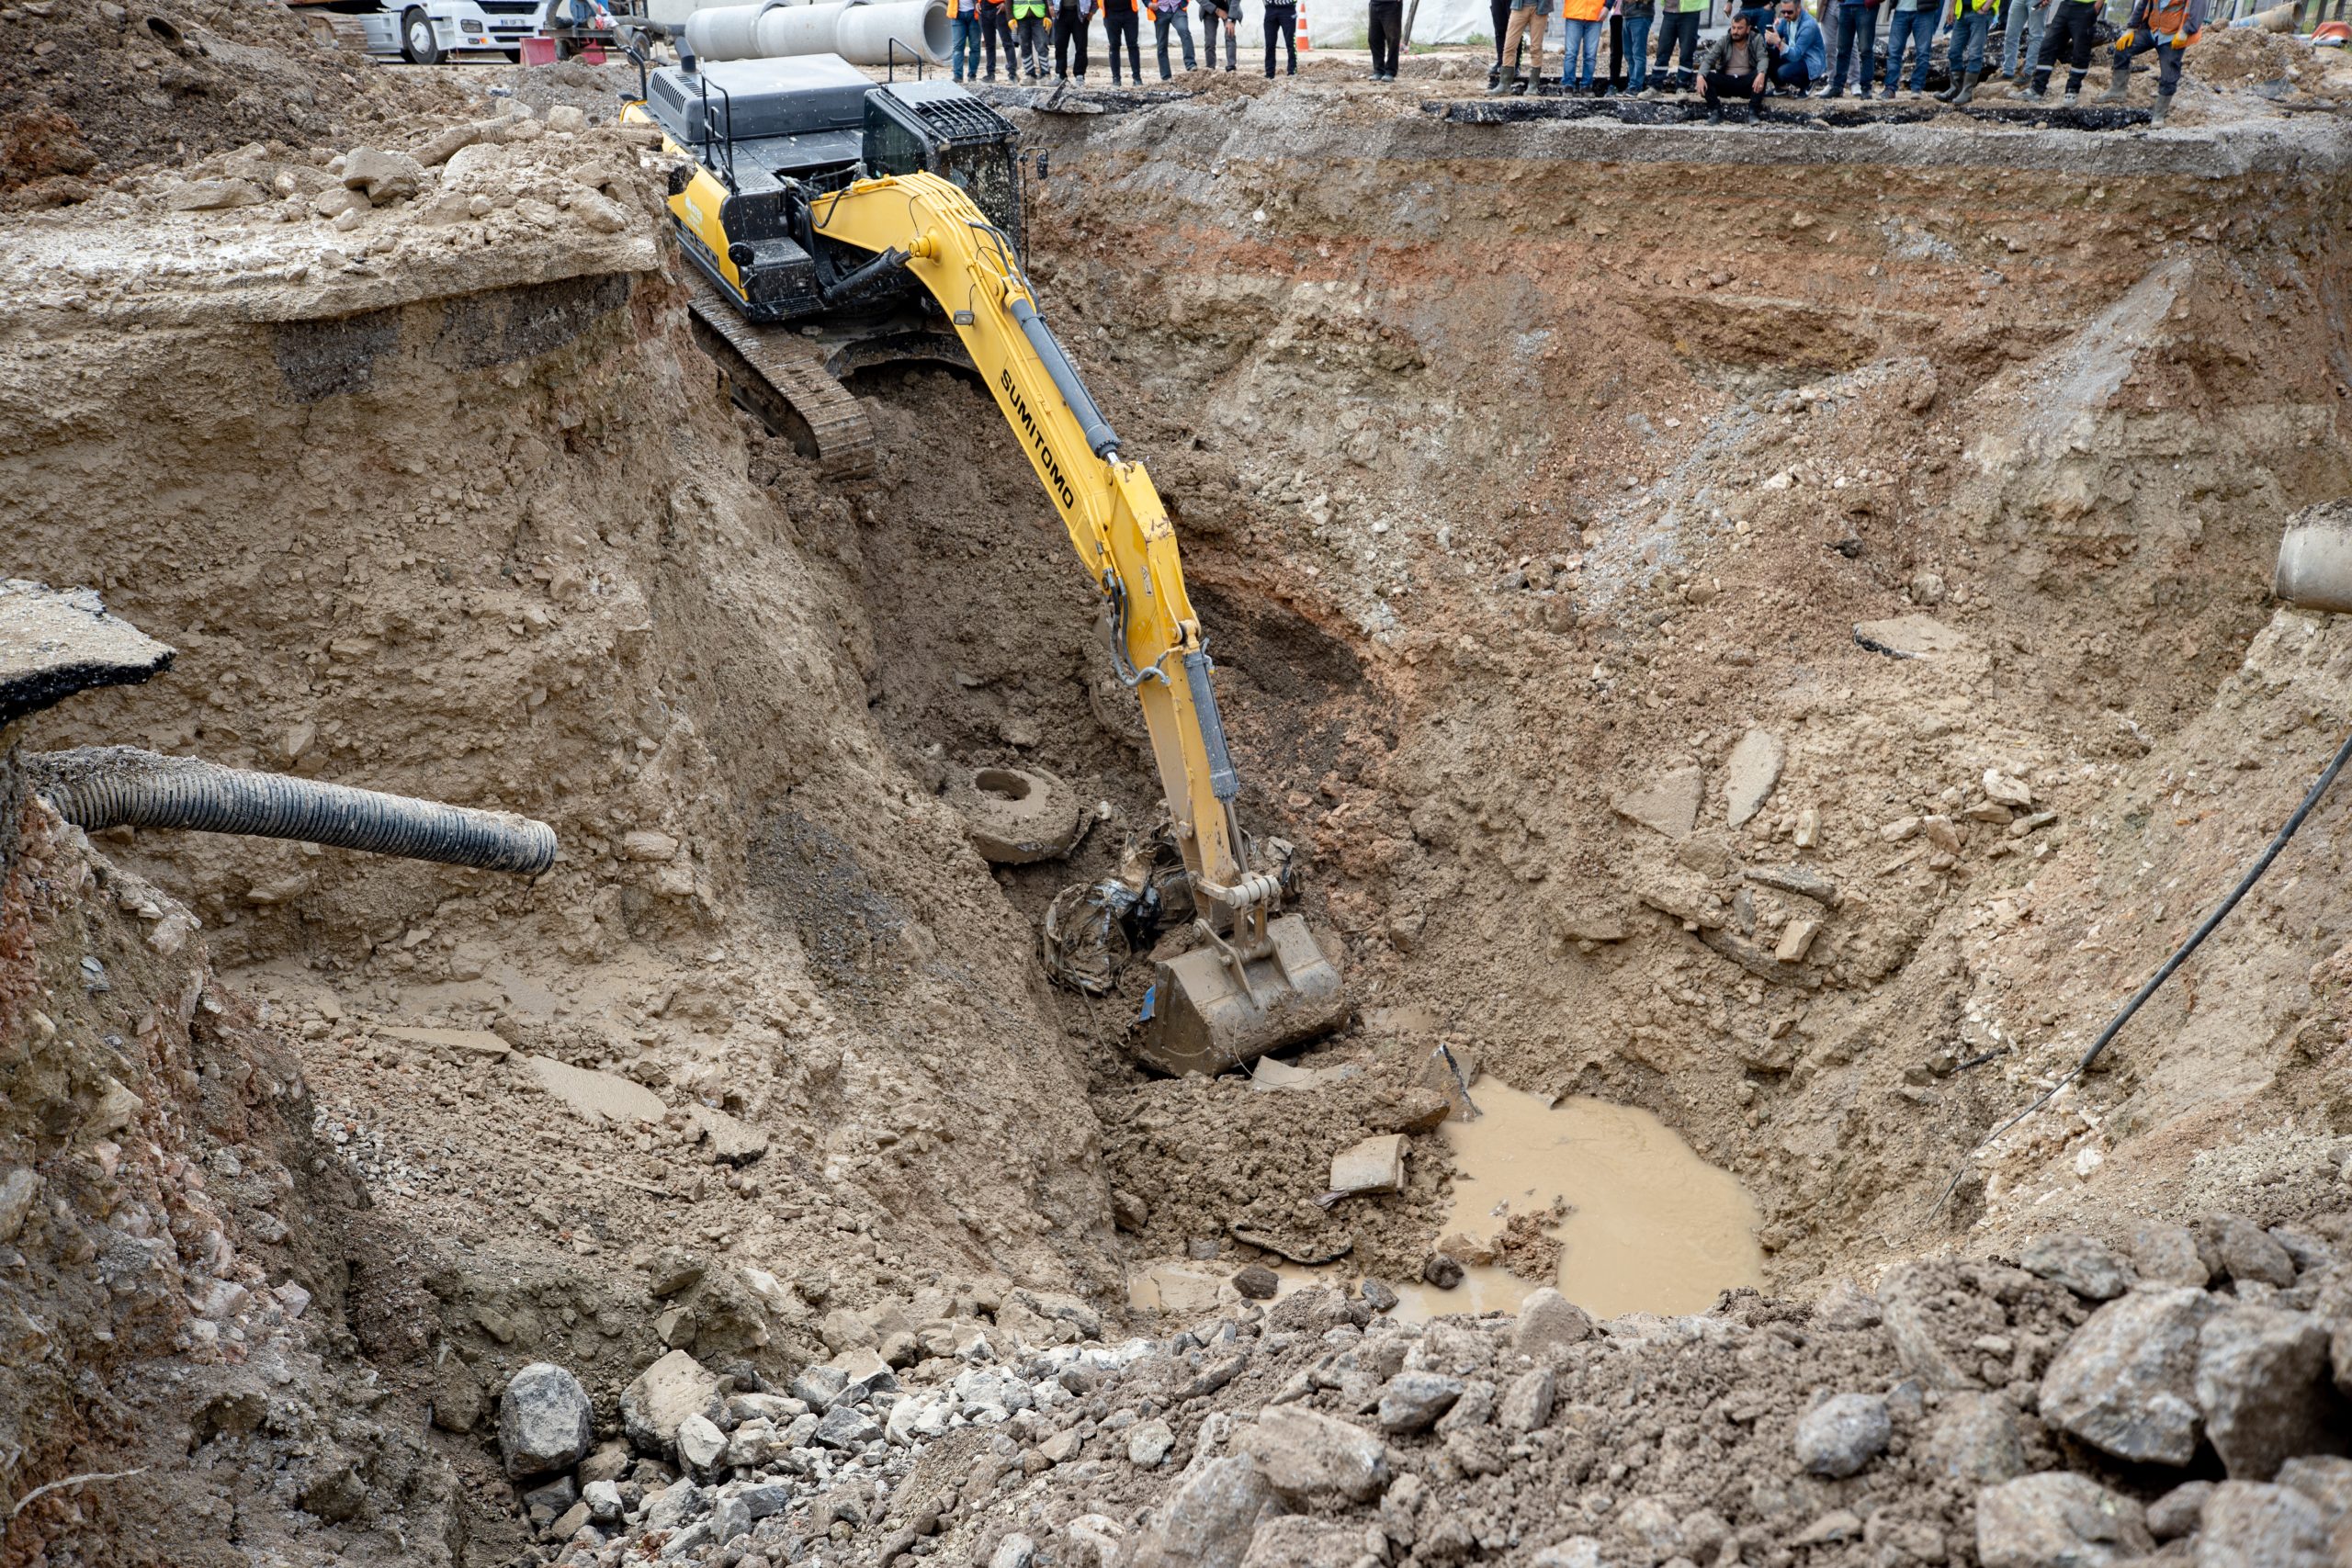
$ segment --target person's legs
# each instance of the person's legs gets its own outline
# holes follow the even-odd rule
[[[1628,68],[1627,92],[1634,94],[1645,92],[1648,86],[1648,67],[1647,46],[1653,21],[1653,17],[1637,14],[1625,17],[1625,41]]]
[[[951,55],[953,80],[977,79],[979,70],[981,24],[977,14],[969,17],[956,17],[951,19]]]
[[[1506,60],[1505,39],[1509,27],[1510,14],[1510,0],[1489,0],[1490,17],[1492,20],[1496,51],[1495,72],[1499,74]]]
[[[1397,77],[1400,63],[1403,6],[1400,0],[1375,0],[1371,8],[1374,36],[1374,71],[1392,81]]]
[[[1938,20],[1937,12],[1931,6],[1908,14],[1913,19],[1910,24],[1913,36],[1914,63],[1909,91],[1915,96],[1923,92],[1931,61],[1931,51]]]
[[[1559,81],[1564,89],[1574,90],[1581,51],[1582,30],[1587,24],[1576,19],[1564,17],[1561,32],[1562,65]]]
[[[2069,71],[2066,95],[2071,97],[2078,95],[2087,73],[2093,51],[2093,31],[2099,6],[2089,0],[2065,0],[2066,7],[2076,15],[2069,17]]]
[[[1862,7],[1853,4],[1838,4],[1834,14],[1830,77],[1827,96],[1834,97],[1843,95],[1855,44],[1858,40],[1857,17]]]
[[[1811,85],[1809,76],[1803,62],[1796,60],[1788,60],[1776,67],[1773,76],[1773,85],[1776,90],[1784,94],[1800,96],[1804,96]]]
[[[1897,12],[1890,19],[1884,62],[1883,97],[1893,98],[1900,81],[1904,48],[1906,33],[1902,13]]]
[[[2028,29],[2028,16],[2033,8],[2031,0],[2010,0],[2004,17],[2001,69],[2002,74],[2014,76],[2018,65]]]
[[[981,45],[984,55],[986,80],[994,81],[997,76],[997,47],[993,23],[984,10],[981,14]]]
[[[1230,73],[1237,69],[1238,58],[1238,22],[1229,10],[1223,17],[1223,30],[1226,52],[1226,71]]]
[[[1679,55],[1679,63],[1675,74],[1676,85],[1684,92],[1691,90],[1697,79],[1698,42],[1701,16],[1695,11],[1676,12],[1672,41]]]
[[[1973,25],[1968,43],[1964,70],[1970,74],[1976,75],[1983,73],[1991,19],[1986,13],[1980,11],[1972,14],[1970,19]]]
[[[1264,48],[1264,75],[1271,80],[1275,74],[1275,47],[1279,33],[1278,6],[1270,5],[1265,7],[1262,18],[1262,33]]]
[[[1296,7],[1295,3],[1284,7],[1282,18],[1283,36],[1286,50],[1286,74],[1297,74]]]
[[[1720,93],[1728,82],[1728,78],[1718,73],[1709,73],[1701,78],[1700,86],[1711,120],[1719,118],[1721,110]]]
[[[1499,43],[1499,64],[1496,88],[1507,87],[1517,79],[1520,52],[1525,35],[1533,17],[1532,11],[1526,8],[1514,8],[1510,12]]]
[[[1531,13],[1532,18],[1527,33],[1529,69],[1527,79],[1531,86],[1541,80],[1544,71],[1544,58],[1545,39],[1548,28],[1548,15],[1544,11],[1537,10]]]

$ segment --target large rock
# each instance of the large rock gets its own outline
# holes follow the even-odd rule
[[[1539,1365],[1514,1380],[1500,1398],[1497,1419],[1507,1431],[1522,1434],[1539,1430],[1549,1423],[1556,1399],[1556,1376],[1549,1365]]]
[[[1521,1303],[1512,1339],[1513,1351],[1543,1364],[1567,1348],[1589,1338],[1595,1330],[1591,1315],[1551,1287],[1543,1287],[1531,1293]]]
[[[2109,1491],[2085,1476],[2067,1472],[2049,1472],[2018,1478],[1978,1493],[1976,1500],[1977,1551],[1982,1568],[2103,1568],[2154,1550],[2139,1504]]]
[[[2304,1495],[2318,1504],[2331,1523],[2352,1515],[2352,1459],[2333,1455],[2312,1455],[2290,1459],[2278,1469],[2277,1483]]]
[[[2306,1496],[2283,1486],[2227,1480],[2216,1486],[2203,1506],[2195,1560],[2198,1568],[2324,1568],[2330,1562],[2328,1523],[2319,1506]]]
[[[2146,1506],[2145,1521],[2153,1537],[2160,1542],[2193,1535],[2200,1526],[2203,1508],[2215,1488],[2215,1483],[2199,1479],[2182,1483]]]
[[[2183,1225],[2150,1224],[2136,1229],[2132,1253],[2138,1275],[2145,1281],[2203,1288],[2211,1282],[2211,1271],[2193,1233]]]
[[[2100,1307],[2071,1338],[2052,1362],[2042,1380],[2040,1406],[2043,1419],[2117,1458],[2185,1466],[2196,1451],[2201,1417],[2194,1398],[2199,1332],[2216,1309],[2214,1299],[2200,1290],[2179,1288],[2137,1291]]]
[[[497,1435],[506,1474],[518,1478],[570,1470],[585,1454],[593,1438],[592,1401],[571,1372],[552,1363],[539,1362],[525,1366],[511,1378],[499,1404]]]
[[[2018,1260],[2025,1269],[2090,1300],[2107,1301],[2121,1295],[2136,1283],[2137,1273],[2130,1261],[2108,1247],[2080,1234],[2067,1233],[2035,1239],[2024,1248]]]
[[[1792,1445],[1799,1462],[1811,1473],[1836,1480],[1855,1474],[1887,1450],[1892,1437],[1892,1420],[1883,1396],[1850,1393],[1834,1395],[1804,1415],[1797,1424]]]
[[[633,1447],[649,1455],[673,1452],[679,1425],[689,1416],[715,1414],[719,1405],[716,1377],[684,1350],[673,1350],[646,1369],[626,1389],[620,1401],[624,1429]]]
[[[2296,1269],[2291,1257],[2282,1246],[2264,1230],[2240,1216],[2221,1213],[2204,1221],[2205,1235],[2218,1252],[2222,1269],[2233,1280],[2253,1280],[2284,1289],[2295,1283]]]
[[[1462,1379],[1445,1374],[1423,1371],[1406,1371],[1391,1379],[1380,1391],[1377,1404],[1377,1418],[1383,1430],[1396,1435],[1424,1431],[1444,1415],[1463,1394],[1465,1385]]]
[[[403,152],[361,147],[353,149],[345,157],[342,181],[347,188],[363,190],[371,203],[379,205],[398,198],[415,196],[426,173],[417,160]]]
[[[1365,1534],[1363,1527],[1293,1515],[1265,1519],[1255,1529],[1241,1568],[1353,1568],[1364,1558]]]
[[[1234,1447],[1255,1459],[1261,1472],[1278,1491],[1293,1500],[1334,1493],[1362,1504],[1385,1491],[1389,1475],[1385,1443],[1375,1435],[1340,1419],[1294,1404],[1271,1407],[1235,1437]]]
[[[1955,1481],[1982,1486],[2000,1483],[2022,1474],[2026,1471],[2021,1428],[2014,1404],[2006,1397],[1985,1393],[1952,1393],[1945,1394],[1929,1425],[1926,1448],[1929,1464]]]
[[[2271,1481],[2284,1460],[2301,1454],[2339,1454],[2346,1451],[2346,1407],[2330,1382],[2328,1327],[2312,1314],[2241,1304],[2219,1312],[2201,1328],[2193,1386],[2208,1438],[2233,1480]]]
[[[698,1480],[708,1481],[720,1466],[729,1447],[729,1437],[707,1416],[696,1414],[685,1417],[679,1425],[675,1437],[677,1455],[683,1467]]]
[[[1235,1455],[1210,1461],[1199,1467],[1159,1513],[1140,1531],[1121,1561],[1121,1568],[1238,1568],[1250,1551],[1253,1536],[1262,1519],[1289,1512],[1277,1491],[1250,1458]]]

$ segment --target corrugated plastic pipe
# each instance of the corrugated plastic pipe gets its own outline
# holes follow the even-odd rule
[[[126,747],[102,747],[27,755],[22,763],[31,789],[68,820],[90,832],[119,826],[207,831],[284,839],[498,871],[535,875],[552,865],[556,836],[547,824],[512,813],[473,809],[299,778],[244,771]]]

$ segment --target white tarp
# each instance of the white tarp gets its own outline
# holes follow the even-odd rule
[[[1417,11],[1413,0],[1406,0],[1407,10],[1414,12],[1408,39],[1415,44],[1461,43],[1473,39],[1491,39],[1494,30],[1487,0],[1419,0]],[[1362,49],[1369,47],[1368,0],[1301,0],[1301,17],[1311,17],[1310,37],[1315,43],[1333,48]]]

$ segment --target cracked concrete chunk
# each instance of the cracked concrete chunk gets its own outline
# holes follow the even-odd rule
[[[1750,729],[1736,743],[1726,764],[1724,790],[1728,826],[1738,829],[1753,818],[1775,788],[1785,761],[1785,749],[1780,738],[1768,730]]]
[[[1611,805],[1616,813],[1674,840],[1688,836],[1695,824],[1703,794],[1703,774],[1698,767],[1689,767],[1668,773],[1648,787],[1616,798]]]
[[[1905,659],[1931,659],[1973,651],[1976,643],[1968,635],[1927,615],[1915,614],[1893,618],[1859,623],[1852,627],[1855,640],[1867,648]]]
[[[689,1109],[690,1124],[695,1135],[705,1141],[713,1159],[729,1165],[740,1166],[755,1160],[767,1152],[770,1141],[768,1132],[714,1108],[697,1104]]]
[[[1401,1134],[1379,1135],[1363,1140],[1334,1156],[1329,1170],[1330,1190],[1351,1196],[1397,1192],[1403,1185],[1407,1138]]]
[[[96,592],[85,589],[60,591],[36,581],[12,578],[0,581],[0,726],[88,688],[142,682],[169,667],[176,650],[107,613]]]
[[[548,1057],[535,1055],[525,1058],[525,1066],[541,1087],[592,1125],[612,1122],[626,1128],[639,1122],[660,1122],[667,1111],[660,1097],[644,1087],[613,1074],[573,1066]]]

